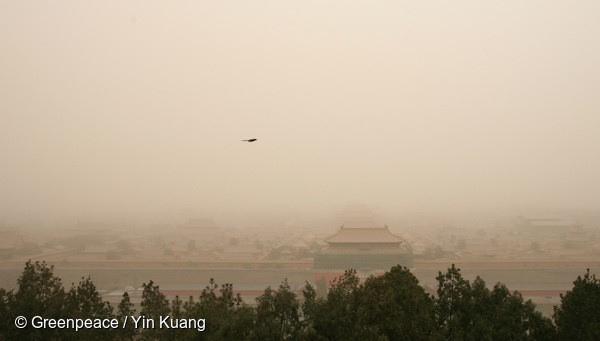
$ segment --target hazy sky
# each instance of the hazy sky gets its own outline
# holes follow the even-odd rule
[[[0,3],[0,217],[123,214],[143,214],[193,209],[207,215],[308,210],[357,202],[398,210],[470,210],[521,206],[596,209],[600,208],[600,1],[74,1],[4,1]],[[241,143],[244,138],[259,138],[255,144]]]

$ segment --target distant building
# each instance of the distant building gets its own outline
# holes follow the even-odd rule
[[[401,265],[410,266],[412,259],[411,254],[405,244],[404,239],[392,234],[387,226],[382,228],[372,227],[355,227],[353,228],[341,226],[337,233],[325,239],[325,241],[329,246],[317,254],[315,258],[315,269],[334,269],[343,270],[351,268],[361,270],[387,270],[393,266],[400,264]]]
[[[112,232],[111,228],[106,224],[102,222],[79,222],[70,228],[68,232],[79,234],[107,234]]]
[[[522,216],[517,217],[515,225],[519,230],[523,231],[541,233],[554,233],[575,232],[582,229],[583,225],[573,220],[566,220],[559,217],[545,216]]]
[[[190,218],[184,223],[179,225],[180,228],[184,230],[203,231],[209,231],[214,230],[219,228],[212,219],[200,218]]]
[[[178,251],[193,251],[194,249],[207,251],[208,250],[212,250],[219,244],[218,241],[222,239],[225,231],[210,218],[190,218],[184,223],[178,225],[177,231],[172,235],[183,249]]]

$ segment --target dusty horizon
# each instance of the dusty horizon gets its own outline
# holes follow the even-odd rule
[[[57,3],[1,2],[0,7],[0,39],[3,51],[0,63],[0,219],[87,219],[153,217],[162,219],[195,216],[235,218],[313,213],[327,216],[349,203],[360,202],[386,213],[469,214],[563,210],[599,210],[600,128],[600,21],[600,3],[595,1],[557,2],[485,2],[364,3],[352,1],[285,3],[270,1],[248,3],[111,1],[98,4],[69,1]],[[256,137],[254,144],[239,141]]]

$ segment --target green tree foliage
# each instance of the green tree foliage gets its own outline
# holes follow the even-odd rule
[[[360,281],[356,274],[356,270],[348,270],[340,277],[335,279],[331,284],[331,287],[325,299],[316,300],[310,312],[306,312],[306,318],[312,321],[316,334],[321,338],[333,340],[347,340],[352,339],[355,335],[355,323],[357,319],[356,312],[356,296]]]
[[[176,297],[170,302],[152,281],[143,285],[140,316],[155,320],[155,328],[137,331],[130,320],[125,329],[97,330],[34,329],[30,326],[23,329],[16,329],[13,321],[16,316],[54,318],[118,319],[121,323],[125,317],[133,316],[136,312],[128,294],[124,294],[115,312],[112,306],[103,300],[90,277],[83,278],[67,292],[51,267],[43,263],[28,261],[14,291],[0,290],[0,340],[161,340],[165,339],[180,340],[555,340],[600,340],[600,281],[589,272],[577,278],[571,291],[561,297],[561,306],[555,308],[556,329],[551,320],[542,316],[531,301],[525,301],[519,292],[510,292],[505,285],[498,283],[490,290],[479,276],[472,282],[464,279],[459,269],[453,266],[437,276],[438,285],[436,298],[427,294],[416,279],[406,267],[396,266],[381,276],[372,276],[361,282],[355,270],[349,270],[332,282],[329,291],[321,296],[312,284],[306,283],[301,302],[286,280],[275,289],[268,287],[256,301],[256,308],[246,305],[230,284],[218,285],[211,279],[198,298],[191,297],[185,302]],[[205,330],[158,328],[160,316],[170,316],[176,319],[205,319]]]
[[[314,328],[314,324],[316,317],[316,312],[318,308],[322,303],[322,299],[317,297],[318,295],[317,290],[309,283],[307,281],[303,290],[303,301],[301,306],[301,310],[303,315],[302,329],[301,334],[301,339],[305,339],[312,340],[318,339],[318,336]]]
[[[77,286],[73,285],[69,292],[67,293],[64,304],[64,313],[63,317],[67,317],[77,319],[111,319],[114,317],[113,312],[113,307],[107,302],[102,301],[102,297],[97,290],[90,277],[82,278]],[[88,340],[105,340],[113,337],[115,330],[109,329],[80,329],[79,331],[69,330],[65,330],[65,333],[72,333],[72,337]]]
[[[216,310],[219,314],[220,328],[215,329],[215,335],[221,339],[234,339],[241,340],[249,337],[253,328],[253,323],[255,320],[255,311],[244,303],[239,294],[234,294],[232,283],[226,283],[220,287],[218,298],[214,301],[216,304]],[[208,321],[215,316],[209,312],[206,314]]]
[[[162,339],[167,335],[168,331],[167,329],[158,328],[160,321],[160,317],[169,315],[170,312],[169,303],[164,294],[159,290],[159,286],[155,285],[153,281],[149,281],[149,283],[145,283],[141,286],[143,287],[140,315],[144,317],[145,319],[154,321],[154,328],[149,328],[141,330],[140,334],[143,340],[149,340]]]
[[[273,290],[269,286],[260,297],[256,298],[257,305],[256,310],[256,319],[254,331],[254,338],[261,340],[282,340],[297,339],[301,328],[299,308],[300,304],[295,293],[291,289],[286,278],[279,286],[277,290]]]
[[[333,281],[326,298],[317,298],[315,289],[308,284],[303,292],[304,296],[303,308],[306,324],[305,330],[311,339],[386,340],[422,340],[434,338],[436,334],[435,306],[433,297],[427,294],[415,278],[406,267],[396,266],[381,276],[370,276],[362,285],[354,270],[349,270],[341,277]]]
[[[12,292],[6,290],[0,287],[0,340],[6,340],[8,336],[7,334],[10,324],[11,317],[9,317],[9,302]]]
[[[117,308],[117,312],[116,316],[121,326],[124,320],[131,317],[135,315],[135,311],[133,303],[132,304],[128,293],[124,292],[122,299]],[[115,333],[115,339],[120,340],[132,340],[136,336],[138,331],[134,328],[134,324],[129,321],[125,324],[125,328],[119,328]]]
[[[211,278],[209,284],[204,288],[198,300],[190,296],[187,302],[183,303],[183,310],[182,315],[184,318],[205,319],[205,332],[199,333],[194,330],[190,330],[184,333],[183,338],[188,339],[227,340],[244,340],[249,338],[255,318],[253,309],[245,304],[239,295],[234,293],[232,284],[224,284],[220,286]]]
[[[589,268],[582,278],[580,275],[574,282],[574,286],[572,290],[561,296],[561,305],[555,308],[554,316],[557,327],[557,334],[560,340],[600,340],[600,282],[595,275],[591,275]]]
[[[550,319],[543,317],[541,313],[535,310],[535,306],[530,300],[524,301],[522,295],[518,292],[511,293],[505,285],[497,283],[491,292],[492,305],[485,305],[485,301],[475,301],[481,306],[480,311],[490,306],[492,315],[487,318],[493,322],[491,335],[496,339],[510,340],[515,340],[519,339],[524,340],[552,340],[555,333],[555,328]]]
[[[396,266],[382,276],[375,277],[371,275],[358,290],[357,300],[356,325],[358,326],[357,335],[363,335],[369,337],[385,338],[391,340],[420,340],[429,339],[436,333],[435,320],[435,307],[433,298],[425,292],[414,275],[406,267]]]
[[[176,296],[171,302],[170,313],[171,318],[176,319],[181,319],[185,317],[183,309],[183,303],[179,297],[180,296]],[[183,329],[175,328],[177,329],[168,330],[167,332],[170,339],[176,340],[180,340],[184,339],[185,334],[191,331],[187,329]]]
[[[438,277],[437,318],[440,336],[447,340],[529,340],[540,340],[551,339],[554,332],[552,322],[536,311],[534,304],[530,301],[524,302],[520,292],[511,293],[504,285],[497,283],[491,292],[481,278],[477,277],[473,284],[463,278],[459,269],[452,265],[445,274],[439,273]]]
[[[471,309],[472,305],[470,294],[471,294],[471,287],[468,281],[464,280],[461,275],[459,270],[453,264],[444,275],[440,272],[436,279],[438,280],[437,299],[438,312],[437,316],[439,328],[446,338],[456,340],[465,339],[465,333],[469,328],[475,312]]]
[[[12,323],[13,319],[18,316],[23,316],[29,318],[35,316],[39,316],[58,319],[65,316],[64,303],[67,296],[60,279],[53,274],[53,266],[49,266],[44,262],[35,262],[27,261],[23,272],[17,281],[17,292],[8,296],[9,328],[6,333],[7,339],[12,340],[39,339],[51,339],[63,336],[63,331],[59,329],[34,329],[29,323],[27,327],[20,329],[15,328]]]

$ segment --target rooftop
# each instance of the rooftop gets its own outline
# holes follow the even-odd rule
[[[337,233],[325,239],[325,242],[330,244],[334,243],[402,243],[404,240],[390,232],[387,226],[382,228],[350,228],[343,226],[341,226]]]

